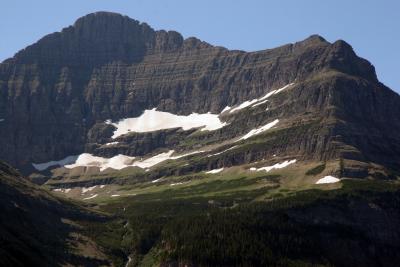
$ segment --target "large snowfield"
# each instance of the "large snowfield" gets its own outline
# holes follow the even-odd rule
[[[143,114],[135,118],[129,118],[123,119],[115,123],[108,121],[105,122],[113,125],[117,128],[114,132],[112,137],[113,139],[130,132],[146,132],[174,128],[181,128],[185,130],[202,127],[202,131],[206,130],[210,131],[222,128],[227,124],[219,119],[219,114],[213,114],[209,113],[203,114],[193,113],[187,116],[181,115],[177,115],[167,112],[157,111],[155,108],[150,110],[145,110]]]

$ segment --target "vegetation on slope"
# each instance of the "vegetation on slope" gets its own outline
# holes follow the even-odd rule
[[[399,186],[394,182],[356,181],[344,181],[343,188],[331,191],[311,190],[266,202],[252,202],[261,192],[237,192],[235,196],[194,197],[176,198],[165,192],[128,198],[121,201],[114,201],[103,207],[107,211],[118,211],[114,220],[104,224],[90,225],[88,234],[92,236],[103,246],[108,248],[117,260],[113,261],[121,267],[129,254],[132,259],[131,266],[172,265],[186,264],[190,266],[383,266],[393,266],[399,259],[396,252],[400,247],[399,213],[400,193]]]
[[[0,162],[0,208],[1,212],[0,221],[0,266],[57,266],[61,265],[110,266],[111,263],[92,240],[83,234],[83,229],[75,222],[79,220],[94,221],[103,221],[105,218],[69,201],[54,196],[23,178],[13,169],[7,165]]]

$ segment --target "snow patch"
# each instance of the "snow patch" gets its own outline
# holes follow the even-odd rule
[[[174,153],[174,150],[170,150],[170,151],[162,153],[159,154],[147,159],[140,161],[134,162],[133,165],[141,168],[146,169],[158,164],[169,159],[172,159],[171,155]]]
[[[254,99],[252,100],[246,101],[242,103],[238,106],[230,110],[229,113],[232,113],[238,110],[240,110],[252,105],[258,102],[260,100],[258,99]]]
[[[259,102],[253,105],[252,108],[256,107],[257,106],[261,105],[269,101],[268,100],[267,98],[266,100]]]
[[[70,164],[76,161],[78,157],[79,156],[70,156],[58,161],[51,161],[43,163],[39,163],[39,164],[32,163],[32,165],[35,169],[39,171],[43,171],[53,166],[63,166],[67,164]]]
[[[182,155],[173,156],[171,155],[175,152],[174,150],[170,150],[170,151],[162,153],[145,160],[141,161],[134,162],[133,165],[141,168],[146,169],[158,164],[164,161],[172,159],[172,160],[177,159],[191,155],[204,152],[205,151],[195,151],[187,153]]]
[[[95,189],[97,186],[93,186],[91,187],[83,187],[82,190],[82,194],[84,194]]]
[[[176,183],[171,183],[170,186],[173,186],[185,184],[182,182],[178,182]]]
[[[215,174],[223,171],[224,169],[225,168],[221,168],[219,169],[215,169],[205,172],[208,174]]]
[[[273,127],[277,124],[278,124],[279,120],[277,119],[265,125],[258,128],[254,129],[250,131],[245,135],[238,140],[238,141],[243,140],[245,140],[251,137],[259,134],[263,132],[268,130]]]
[[[114,139],[131,131],[136,132],[149,132],[159,130],[174,128],[181,128],[184,130],[188,130],[192,128],[202,127],[202,131],[208,130],[209,131],[215,130],[221,128],[227,124],[219,119],[219,114],[210,114],[212,113],[203,114],[193,113],[187,116],[181,115],[177,115],[167,112],[157,111],[155,108],[151,110],[146,110],[139,117],[123,119],[113,124],[109,119],[105,122],[109,124],[113,125],[117,128],[114,132],[112,138]]]
[[[157,179],[150,182],[152,183],[156,183],[162,180],[162,178]]]
[[[286,85],[283,87],[279,89],[275,90],[274,94],[277,94],[291,86],[295,84],[293,83],[289,83],[291,84]]]
[[[103,145],[108,146],[119,144],[119,142],[110,142]]]
[[[268,172],[274,169],[281,169],[286,167],[296,162],[296,159],[292,159],[294,160],[287,160],[281,163],[278,163],[271,166],[264,167],[258,168],[258,169],[254,167],[250,168],[250,171],[264,171]]]
[[[87,200],[92,199],[98,196],[98,194],[95,194],[95,195],[85,198],[82,200]]]
[[[127,156],[120,154],[111,158],[106,158],[95,156],[91,154],[87,153],[82,153],[84,154],[79,155],[77,159],[73,164],[65,165],[65,167],[71,169],[77,167],[99,167],[101,172],[109,168],[110,168],[118,170],[125,168],[129,166],[133,163],[134,157]]]
[[[135,196],[138,194],[134,193],[130,193],[122,195],[122,197],[127,196]],[[121,195],[119,194],[112,194],[111,197],[121,197]],[[125,212],[125,209],[124,210]]]
[[[106,164],[101,167],[100,171],[110,168],[120,170],[127,167],[127,166],[132,165],[133,161],[134,161],[135,157],[126,156],[126,155],[119,154],[119,155],[113,157],[109,159],[108,160]]]
[[[337,178],[332,176],[326,176],[322,178],[317,181],[316,184],[322,184],[335,183],[340,182],[340,179]]]
[[[58,188],[51,190],[55,192],[69,193],[71,190],[70,188],[66,189],[62,188]]]
[[[221,114],[225,112],[230,110],[232,107],[228,106],[226,106],[221,112]]]

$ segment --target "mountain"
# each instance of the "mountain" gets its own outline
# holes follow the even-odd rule
[[[400,97],[377,80],[374,68],[369,62],[357,56],[349,44],[343,41],[329,43],[319,36],[312,36],[303,41],[273,49],[255,52],[232,51],[211,45],[194,38],[185,39],[177,32],[155,31],[147,25],[115,13],[99,12],[78,19],[74,25],[44,37],[36,43],[22,50],[0,65],[0,78],[1,158],[23,170],[32,171],[32,163],[42,163],[88,152],[109,157],[120,153],[131,156],[143,156],[159,148],[166,148],[177,145],[177,140],[168,142],[169,133],[130,136],[123,147],[102,149],[105,142],[111,142],[112,126],[103,122],[139,116],[145,110],[154,108],[179,115],[186,115],[196,112],[201,114],[209,112],[219,114],[225,107],[238,105],[248,100],[260,97],[273,90],[294,82],[293,88],[275,96],[268,107],[269,111],[254,109],[224,116],[229,125],[200,137],[218,141],[232,139],[268,121],[280,120],[278,127],[285,135],[290,134],[287,138],[275,137],[271,147],[250,157],[252,161],[278,154],[293,155],[302,160],[345,160],[343,175],[356,177],[387,176],[399,170]],[[207,165],[229,165],[249,162],[244,155],[237,155],[239,162],[224,158],[222,164],[213,162]],[[179,133],[179,140],[190,133]],[[376,171],[376,165],[383,166],[383,171]],[[304,128],[298,133],[294,133],[300,126]],[[138,148],[138,142],[146,144]]]
[[[331,43],[316,34],[302,41],[267,50],[248,52],[217,47],[193,37],[185,39],[175,31],[156,31],[146,24],[115,13],[97,12],[78,19],[73,25],[46,36],[0,64],[0,159],[17,168],[22,174],[5,163],[0,163],[0,206],[4,212],[0,219],[1,265],[70,266],[367,266],[395,266],[400,245],[399,191],[400,165],[400,96],[378,80],[372,64],[356,55],[351,46],[342,40]]]

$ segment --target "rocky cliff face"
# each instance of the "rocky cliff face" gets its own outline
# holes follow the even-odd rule
[[[78,19],[74,25],[47,36],[0,64],[0,135],[0,158],[18,167],[30,166],[31,162],[45,162],[88,151],[109,157],[118,153],[142,155],[161,147],[177,146],[180,137],[191,134],[180,131],[128,136],[124,147],[99,149],[99,143],[109,141],[113,129],[103,123],[107,119],[117,120],[122,118],[139,116],[145,109],[155,108],[176,114],[205,113],[219,113],[226,106],[231,106],[262,95],[272,90],[294,82],[296,88],[276,97],[271,103],[269,112],[259,109],[226,118],[232,122],[229,126],[211,133],[206,137],[215,140],[225,140],[256,126],[262,122],[279,117],[287,122],[289,128],[313,121],[313,127],[282,137],[274,137],[274,145],[257,156],[279,152],[300,155],[300,158],[325,160],[342,158],[367,162],[375,162],[396,170],[400,170],[400,96],[378,82],[373,66],[367,61],[357,56],[349,44],[339,41],[331,44],[318,36],[313,36],[303,41],[273,49],[255,52],[231,51],[221,47],[216,47],[194,38],[185,39],[177,32],[155,31],[147,25],[117,14],[100,12]]]

